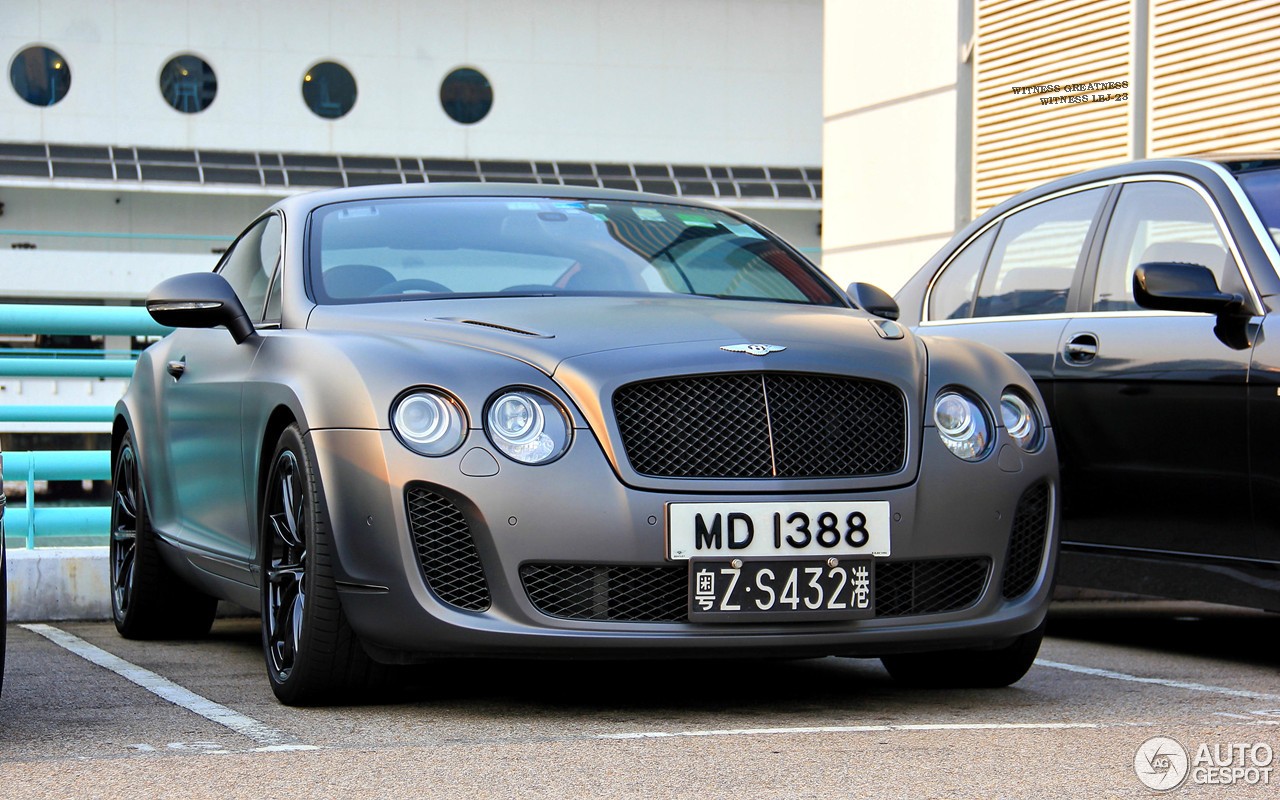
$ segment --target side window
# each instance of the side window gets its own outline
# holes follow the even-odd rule
[[[973,313],[975,317],[1045,314],[1066,312],[1068,294],[1092,221],[1107,190],[1098,188],[1046,201],[1010,215],[1003,222],[989,258]]]
[[[243,304],[251,319],[258,322],[262,319],[269,279],[275,270],[279,258],[281,243],[281,227],[278,215],[271,215],[255,223],[236,241],[219,266],[218,271],[230,284]]]
[[[1146,262],[1178,262],[1199,264],[1212,270],[1220,287],[1226,291],[1245,292],[1243,281],[1217,226],[1213,214],[1201,196],[1188,186],[1164,181],[1150,181],[1125,185],[1122,189],[1108,228],[1102,251],[1093,295],[1092,310],[1100,312],[1134,310],[1139,308],[1132,295],[1132,277],[1137,265]]]
[[[929,298],[929,320],[948,320],[969,317],[978,279],[995,235],[996,227],[992,227],[966,245],[939,276],[932,287]]]

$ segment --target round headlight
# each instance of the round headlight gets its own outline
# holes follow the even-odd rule
[[[1030,452],[1040,447],[1042,426],[1033,405],[1022,394],[1010,390],[1002,394],[1000,405],[1002,422],[1008,433],[1023,450]]]
[[[571,435],[567,416],[557,403],[547,396],[531,390],[509,390],[501,393],[491,400],[485,418],[485,430],[494,446],[510,458],[524,464],[543,464],[555,460],[568,448]]]
[[[966,460],[978,460],[985,455],[991,435],[991,425],[980,405],[965,395],[952,391],[947,391],[939,395],[935,402],[934,418],[938,433],[943,442],[954,455]]]
[[[436,392],[427,390],[418,390],[403,396],[394,404],[391,417],[393,431],[407,447],[421,454],[431,456],[442,456],[454,451],[462,444],[466,434],[465,417],[459,404],[451,398]]]

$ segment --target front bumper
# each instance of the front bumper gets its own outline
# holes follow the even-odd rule
[[[335,572],[345,614],[366,648],[380,661],[403,662],[449,655],[589,656],[868,655],[1001,644],[1040,625],[1050,594],[1058,534],[1057,461],[1052,441],[1037,454],[1005,453],[972,464],[955,459],[927,430],[917,479],[898,487],[859,490],[855,479],[847,492],[752,493],[749,481],[740,494],[639,490],[622,484],[594,439],[584,430],[564,458],[543,467],[523,467],[493,454],[477,432],[452,456],[432,459],[409,453],[388,431],[332,430],[310,431],[336,551]],[[746,502],[882,500],[890,502],[892,554],[877,561],[879,594],[877,617],[851,621],[692,623],[669,611],[684,596],[683,563],[666,560],[665,505],[669,502]],[[647,619],[610,616],[608,593],[643,574],[665,593],[664,612]],[[475,548],[443,566],[422,540],[440,526],[441,518]],[[568,575],[549,591],[607,593],[602,601],[549,603],[534,574]],[[430,497],[446,517],[410,513],[407,493]],[[1021,545],[1009,547],[1012,532]]]

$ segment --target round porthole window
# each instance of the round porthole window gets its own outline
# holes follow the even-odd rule
[[[11,84],[18,95],[28,103],[37,106],[51,106],[63,99],[69,90],[71,79],[71,72],[65,58],[55,50],[42,46],[30,46],[18,53],[11,65],[10,72]]]
[[[355,104],[357,97],[357,89],[355,80],[350,71],[335,62],[325,61],[313,65],[304,75],[301,90],[304,101],[310,110],[318,116],[329,119],[339,118],[347,114]]]
[[[174,57],[166,63],[160,74],[159,87],[162,95],[168,104],[178,111],[185,113],[198,113],[209,107],[215,99],[217,88],[216,76],[212,67],[200,57],[188,53]]]
[[[452,71],[443,81],[440,90],[440,100],[443,108],[450,118],[462,124],[473,124],[478,122],[489,113],[493,102],[493,91],[489,80],[479,71],[469,68],[460,68]]]

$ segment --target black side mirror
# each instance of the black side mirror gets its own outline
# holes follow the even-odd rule
[[[1221,291],[1211,270],[1201,265],[1169,262],[1141,263],[1135,270],[1132,285],[1135,300],[1142,307],[1151,309],[1215,314],[1218,320],[1213,330],[1218,339],[1232,349],[1243,350],[1252,345],[1248,322],[1250,315],[1244,299],[1241,295]]]
[[[900,309],[894,298],[878,287],[867,283],[854,282],[850,284],[846,290],[848,295],[858,307],[867,312],[876,316],[891,320],[898,320]]]
[[[1244,298],[1237,294],[1224,293],[1218,287],[1212,271],[1198,264],[1150,262],[1138,265],[1133,276],[1133,293],[1136,301],[1141,307],[1159,310],[1208,313],[1219,316],[1240,314],[1245,310]]]
[[[254,327],[239,299],[229,284],[221,275],[214,273],[190,273],[172,277],[158,284],[148,295],[145,302],[149,314],[159,323],[170,327],[207,328],[225,325],[238,345],[254,334]]]

